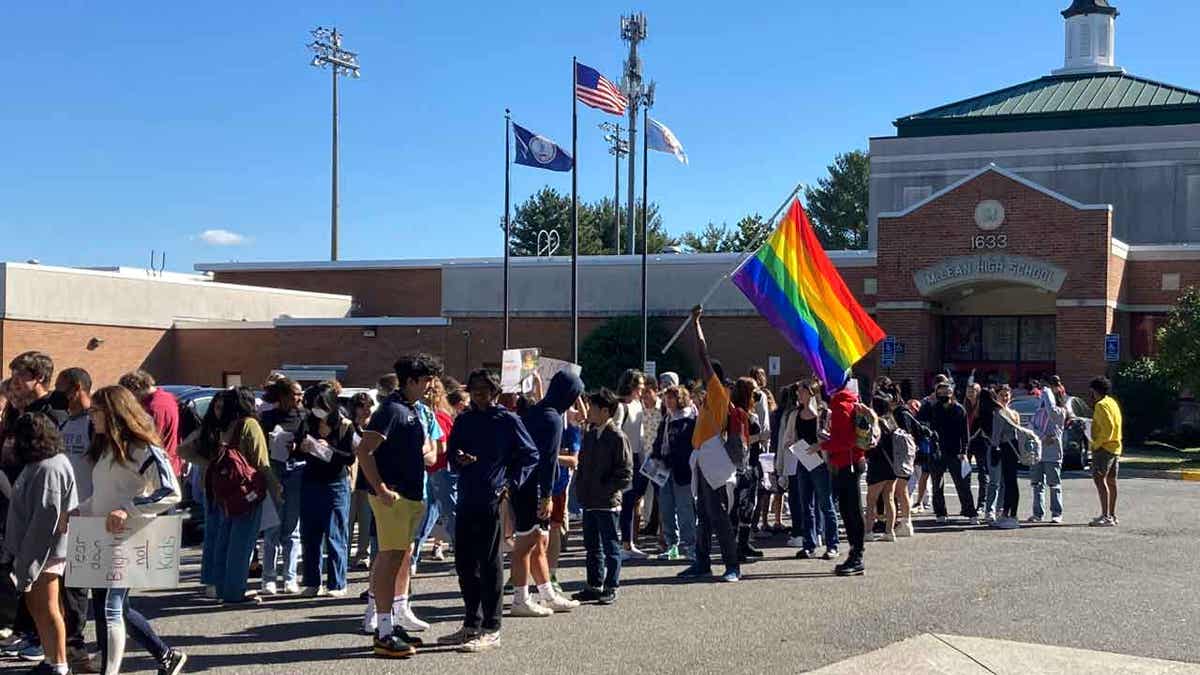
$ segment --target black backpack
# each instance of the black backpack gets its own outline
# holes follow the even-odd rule
[[[194,406],[189,402],[180,401],[178,404],[178,437],[181,442],[189,437],[194,432],[199,430],[202,424],[202,418],[197,412]]]

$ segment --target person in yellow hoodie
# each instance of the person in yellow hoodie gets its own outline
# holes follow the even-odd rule
[[[1119,522],[1116,515],[1118,465],[1122,450],[1122,417],[1119,404],[1109,395],[1111,384],[1106,377],[1096,377],[1089,385],[1094,405],[1094,410],[1091,433],[1092,474],[1098,493],[1102,513],[1090,522],[1090,526],[1105,527],[1116,526]]]

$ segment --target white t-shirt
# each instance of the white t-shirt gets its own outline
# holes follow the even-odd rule
[[[641,455],[643,451],[644,441],[643,437],[645,418],[644,410],[641,401],[636,399],[630,402],[621,404],[621,409],[625,412],[619,426],[628,440],[631,452],[636,456]]]
[[[90,444],[90,418],[86,412],[70,418],[63,426],[61,432],[66,452],[74,473],[79,502],[87,499],[92,495],[93,489],[92,475],[94,466],[87,456],[87,452]]]

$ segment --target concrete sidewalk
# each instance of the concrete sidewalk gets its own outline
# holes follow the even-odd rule
[[[1086,673],[1090,675],[1189,674],[1200,673],[1200,665],[1087,650],[982,638],[925,633],[868,653],[813,671],[816,675],[843,675],[884,672],[968,674],[1071,674]]]

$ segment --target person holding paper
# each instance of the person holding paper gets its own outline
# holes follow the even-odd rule
[[[14,486],[7,515],[3,555],[4,562],[10,565],[16,589],[20,592],[33,619],[46,659],[34,672],[64,675],[69,672],[66,628],[62,608],[65,590],[62,586],[68,548],[65,524],[67,515],[77,505],[77,494],[71,462],[63,452],[63,442],[54,420],[41,413],[25,413],[15,420],[13,434],[15,455],[25,467]]]
[[[1010,406],[1013,396],[1011,388],[1007,385],[1001,385],[996,388],[997,402],[999,406],[995,413],[996,417],[992,432],[993,451],[998,455],[1002,484],[1001,508],[992,526],[998,529],[1018,529],[1020,525],[1018,518],[1019,495],[1018,471],[1019,463],[1015,436],[1012,431],[1012,426],[1020,426],[1020,414]]]
[[[789,454],[796,458],[797,466],[788,487],[792,497],[793,536],[788,544],[802,548],[795,554],[797,559],[816,559],[816,548],[823,542],[826,551],[820,557],[825,560],[836,560],[839,556],[838,520],[833,498],[832,476],[829,465],[822,460],[820,441],[829,419],[829,410],[821,396],[822,383],[813,377],[801,381],[797,390],[798,411],[795,417],[793,434],[787,438]]]
[[[627,369],[620,377],[616,393],[621,403],[614,419],[628,440],[633,457],[635,471],[629,493],[623,497],[620,518],[620,528],[624,551],[623,560],[647,558],[647,554],[636,547],[636,533],[641,520],[642,499],[649,485],[649,480],[639,470],[645,458],[643,453],[645,437],[645,410],[641,399],[645,384],[645,374],[635,369]]]
[[[275,579],[282,575],[283,593],[297,594],[301,591],[297,576],[298,562],[301,549],[300,530],[302,479],[307,456],[298,452],[299,441],[305,437],[303,401],[303,391],[299,384],[286,377],[281,377],[272,383],[271,388],[277,403],[274,408],[261,414],[261,423],[269,438],[271,469],[282,488],[282,497],[275,505],[280,525],[264,530],[262,588],[264,595],[274,595],[280,590]],[[279,571],[280,557],[283,564]]]
[[[661,421],[652,451],[653,455],[669,467],[672,475],[658,491],[660,520],[667,550],[657,557],[661,560],[673,561],[693,558],[696,541],[696,506],[692,491],[692,473],[690,462],[692,451],[691,441],[696,423],[696,412],[691,403],[690,395],[686,387],[675,385],[666,388],[663,397],[668,414]]]
[[[181,492],[170,461],[162,448],[152,419],[128,390],[119,386],[108,386],[95,392],[90,412],[94,433],[90,456],[94,464],[92,497],[81,503],[75,513],[87,516],[105,516],[107,530],[112,533],[121,532],[130,516],[151,517],[166,512],[181,500]],[[178,675],[187,659],[186,654],[167,646],[141,614],[130,606],[128,588],[91,589],[98,641],[106,675],[119,675],[124,655],[127,629],[157,660],[161,674]],[[242,589],[250,555],[250,547],[240,551]]]
[[[301,538],[304,565],[303,576],[304,594],[311,596],[326,594],[332,597],[340,597],[346,594],[348,557],[349,483],[349,466],[355,461],[354,448],[358,441],[353,423],[341,413],[337,395],[329,384],[323,383],[310,388],[305,394],[304,401],[308,413],[304,427],[305,437],[302,447],[316,447],[316,452],[305,461],[301,491]],[[326,578],[322,584],[322,567]]]
[[[741,576],[734,526],[730,516],[737,476],[737,466],[745,462],[748,443],[748,417],[743,414],[734,415],[721,363],[710,359],[701,324],[702,308],[696,305],[691,313],[696,339],[697,353],[706,385],[705,394],[692,439],[693,494],[697,497],[698,523],[695,562],[677,576],[684,578],[706,577],[712,574],[710,554],[712,534],[716,533],[725,569],[719,580],[726,582],[738,582]]]
[[[949,473],[958,495],[961,515],[969,519],[971,525],[979,524],[975,502],[970,489],[970,472],[964,476],[961,467],[967,459],[968,443],[968,428],[965,408],[954,400],[953,386],[947,379],[936,384],[934,401],[925,404],[919,417],[925,420],[936,435],[940,452],[936,452],[932,464],[932,500],[937,522],[943,524],[949,522],[943,487],[946,474]]]

